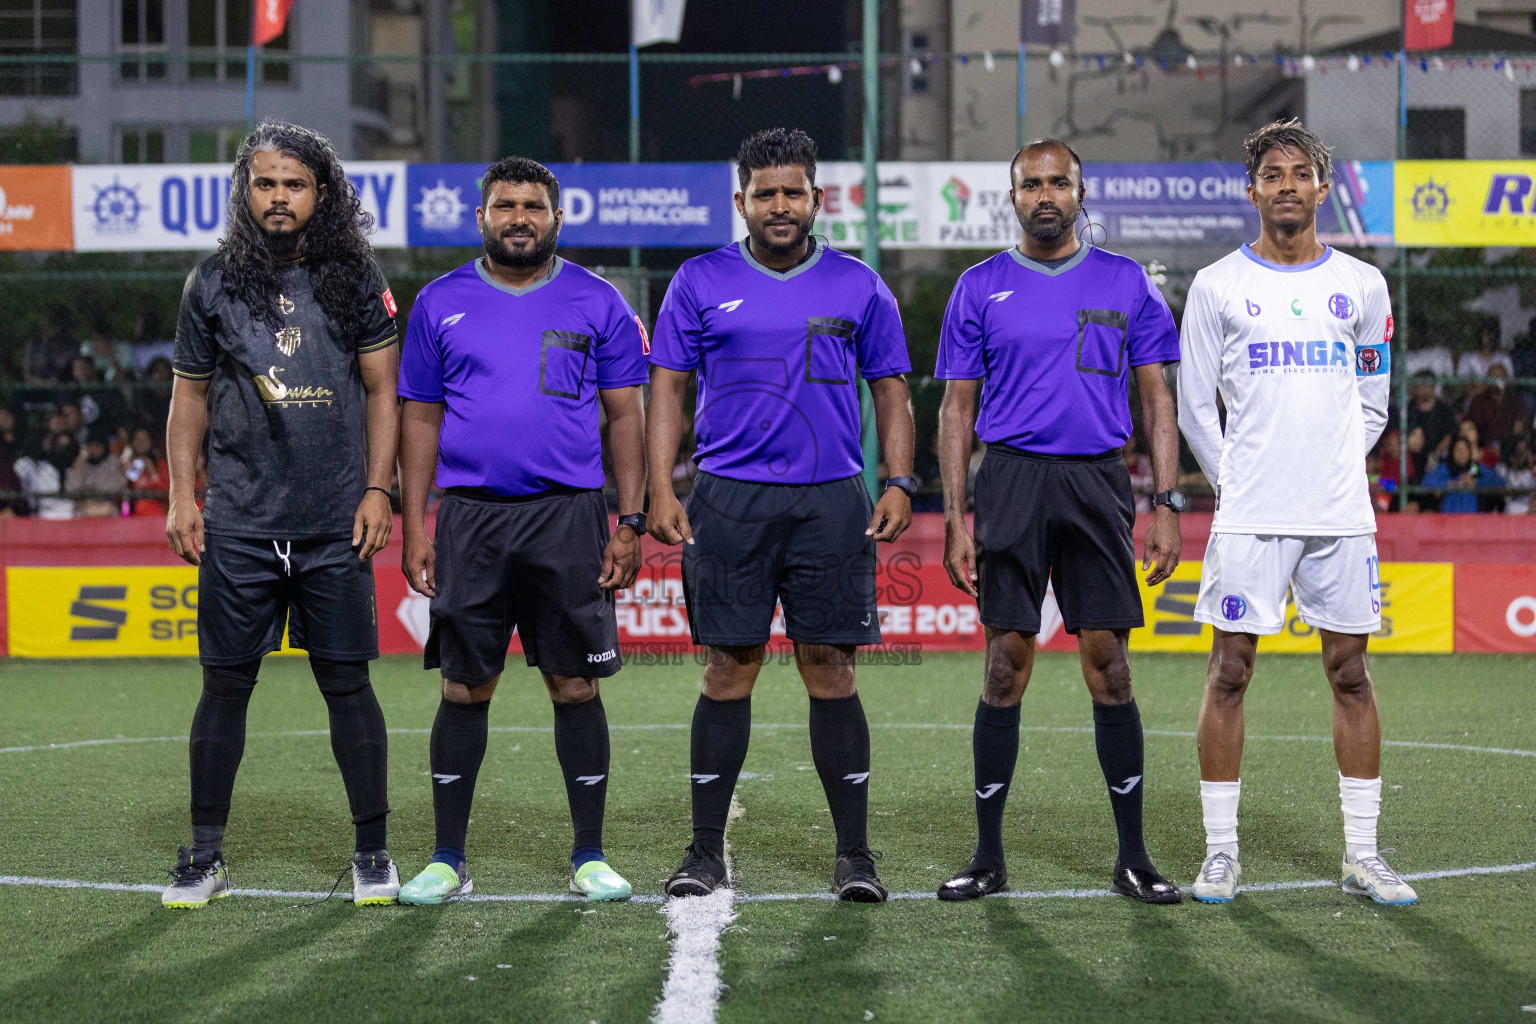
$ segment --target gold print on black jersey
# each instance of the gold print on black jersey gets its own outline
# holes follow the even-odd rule
[[[283,315],[292,315],[295,309],[295,305],[292,300],[281,294],[278,299],[278,306]]]
[[[270,405],[329,406],[335,393],[328,388],[317,386],[290,386],[279,379],[280,368],[271,366],[267,375],[256,375],[254,381],[258,391],[264,402]]]
[[[290,357],[294,355],[301,343],[301,329],[296,326],[286,327],[276,332],[276,345],[283,354]]]

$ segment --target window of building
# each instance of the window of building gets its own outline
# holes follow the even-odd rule
[[[121,80],[130,81],[165,79],[167,65],[163,57],[167,50],[165,35],[164,0],[119,0],[120,6],[118,49],[123,58],[118,65]]]
[[[125,164],[156,164],[165,162],[165,140],[166,134],[164,128],[130,127],[119,130],[119,161]]]
[[[187,0],[187,43],[189,52],[188,77],[194,79],[244,80],[247,48],[250,41],[252,5],[248,0]],[[285,56],[290,49],[293,16],[282,34],[261,48],[260,75],[264,82],[288,82],[291,78],[291,66],[288,60],[271,58]]]
[[[188,161],[195,163],[233,163],[246,133],[243,125],[191,128],[188,133]]]
[[[78,54],[78,18],[75,0],[0,0],[0,55],[36,54],[72,56]],[[54,96],[78,94],[78,71],[74,61],[53,63],[0,65],[0,95],[21,96]]]
[[[1442,108],[1410,108],[1407,112],[1407,159],[1466,159],[1466,110],[1461,107]]]
[[[1531,156],[1536,155],[1536,89],[1520,89],[1520,155]]]

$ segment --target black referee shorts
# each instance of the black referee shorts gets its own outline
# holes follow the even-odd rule
[[[210,533],[205,535],[205,549],[199,566],[198,614],[199,663],[209,666],[235,665],[258,659],[280,648],[285,623],[291,645],[325,660],[364,661],[379,657],[375,589],[371,561],[361,561],[349,538],[281,540],[243,538]]]
[[[1036,454],[997,444],[989,445],[975,483],[975,525],[980,619],[988,627],[1038,634],[1048,579],[1052,584],[1065,629],[1072,634],[1084,629],[1118,630],[1142,627],[1144,619],[1136,577],[1132,529],[1135,513],[1129,473],[1118,450],[1098,456],[1071,457]]]
[[[683,586],[694,644],[748,648],[769,642],[775,605],[782,600],[788,637],[792,641],[833,645],[867,645],[881,643],[875,584],[875,542],[864,534],[874,510],[861,476],[815,484],[789,485],[740,481],[700,472],[686,507],[695,544],[683,546]]]
[[[430,633],[425,647],[424,668],[440,668],[445,679],[474,688],[502,674],[514,627],[521,638],[527,664],[552,675],[581,678],[610,677],[621,668],[613,593],[599,587],[603,553],[609,538],[607,511],[601,491],[554,491],[523,498],[472,496],[450,489],[437,512],[435,544],[435,594],[430,603]]]

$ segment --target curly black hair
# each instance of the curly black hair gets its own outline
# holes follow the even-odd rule
[[[745,139],[741,144],[737,156],[737,170],[740,187],[745,191],[755,170],[776,166],[803,165],[810,185],[815,186],[817,151],[814,140],[800,129],[771,128],[758,131]]]
[[[364,211],[329,139],[316,131],[278,120],[263,120],[240,147],[232,174],[226,235],[220,242],[217,255],[223,274],[223,291],[246,305],[255,319],[278,331],[283,325],[278,309],[277,260],[250,208],[250,165],[256,152],[275,151],[300,161],[314,176],[320,200],[303,230],[303,254],[315,297],[332,329],[342,338],[354,338],[362,334],[367,304],[360,299],[372,290],[377,273],[367,235],[373,224],[372,215]]]
[[[540,185],[546,188],[551,206],[558,209],[560,201],[560,189],[557,179],[548,168],[531,159],[518,156],[510,156],[501,159],[488,167],[481,180],[481,205],[486,206],[492,186],[498,182]]]

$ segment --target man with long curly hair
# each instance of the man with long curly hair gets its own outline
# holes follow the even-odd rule
[[[227,233],[215,254],[199,263],[187,278],[178,322],[167,442],[170,482],[167,534],[174,553],[199,568],[198,636],[204,688],[190,730],[192,844],[182,847],[162,903],[189,910],[230,892],[222,844],[235,777],[243,753],[247,707],[263,655],[280,648],[285,623],[292,646],[306,650],[329,711],[332,748],[345,783],[357,836],[351,872],[357,905],[394,903],[399,879],[385,847],[387,741],[383,716],[370,684],[367,662],[379,656],[372,558],[388,541],[392,525],[389,489],[398,435],[395,304],[365,235],[372,225],[327,138],[297,125],[265,120],[242,144],[232,175]],[[207,498],[200,511],[194,497],[194,473],[206,429],[210,430]]]

